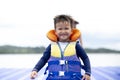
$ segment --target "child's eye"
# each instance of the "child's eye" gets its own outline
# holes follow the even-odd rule
[[[62,30],[62,28],[58,28],[58,30]]]
[[[65,30],[68,30],[70,28],[65,28]]]

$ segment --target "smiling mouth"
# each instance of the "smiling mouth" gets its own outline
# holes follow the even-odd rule
[[[67,36],[69,34],[60,34],[60,36]]]
[[[68,36],[66,35],[59,35],[62,37]]]

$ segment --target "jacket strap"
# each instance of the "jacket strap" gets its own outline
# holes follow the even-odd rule
[[[54,61],[50,61],[49,60],[48,65],[67,65],[65,64],[72,65],[80,65],[82,64],[78,61],[73,61],[61,60],[58,60]]]

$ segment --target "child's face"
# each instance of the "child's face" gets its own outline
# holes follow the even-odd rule
[[[69,41],[69,39],[72,33],[71,30],[71,26],[69,22],[59,22],[57,24],[56,22],[56,27],[55,31],[57,32],[55,32],[59,40],[59,41],[64,42]]]

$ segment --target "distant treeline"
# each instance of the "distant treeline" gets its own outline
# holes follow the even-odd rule
[[[45,49],[46,48],[42,46],[40,47],[22,47],[12,46],[7,45],[3,46],[0,46],[0,53],[42,53]]]
[[[44,46],[36,47],[22,47],[14,46],[6,45],[4,46],[0,46],[0,54],[11,53],[43,53],[45,49],[45,47]],[[88,53],[120,53],[120,51],[108,49],[102,48],[95,49],[85,48],[85,51]]]
[[[89,48],[85,48],[85,51],[88,53],[120,53],[120,51],[119,50],[115,50],[103,48],[93,49]]]

